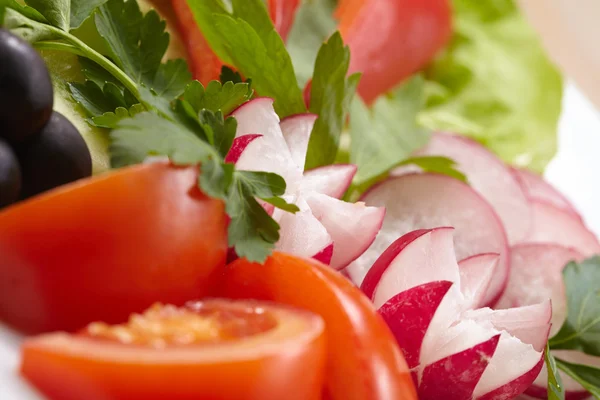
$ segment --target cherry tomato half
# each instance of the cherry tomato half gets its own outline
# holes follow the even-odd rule
[[[263,266],[240,259],[227,266],[218,289],[221,296],[237,299],[257,299],[277,302],[309,310],[321,316],[326,324],[328,355],[326,398],[333,400],[417,400],[410,372],[392,334],[369,300],[363,295],[361,291],[339,273],[315,261],[275,252]]]
[[[212,300],[205,302],[192,303],[183,308],[156,305],[141,315],[133,315],[128,324],[112,326],[101,323],[92,324],[78,335],[50,334],[26,340],[23,346],[22,374],[51,400],[279,400],[320,400],[326,359],[325,352],[324,324],[321,318],[311,313],[265,303]]]
[[[141,312],[156,301],[179,305],[205,294],[216,269],[225,265],[227,246],[227,221],[223,202],[206,197],[197,187],[197,168],[177,168],[164,164],[147,164],[124,169],[68,185],[3,210],[0,214],[0,319],[19,329],[32,333],[54,330],[73,330],[81,328],[91,321],[122,322],[133,312]]]

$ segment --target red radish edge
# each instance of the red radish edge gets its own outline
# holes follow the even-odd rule
[[[258,138],[263,137],[263,135],[259,134],[247,134],[234,139],[231,147],[225,159],[225,163],[237,163],[241,155],[248,145]]]
[[[332,243],[326,247],[321,251],[312,257],[314,259],[326,265],[330,265],[334,250],[334,244]]]
[[[232,115],[248,106],[248,105],[253,104],[257,102],[269,102],[272,104],[274,103],[274,99],[270,97],[255,97],[255,98],[240,105],[231,112],[231,116]]]
[[[421,229],[406,234],[399,238],[386,249],[372,266],[365,277],[360,287],[367,297],[373,300],[375,290],[385,272],[389,266],[402,250],[416,239],[428,233],[433,231],[433,229]]]

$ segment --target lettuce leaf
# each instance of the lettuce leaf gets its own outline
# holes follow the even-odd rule
[[[561,75],[547,57],[536,34],[520,14],[513,0],[489,0],[485,1],[453,0],[455,23],[455,35],[450,46],[433,64],[426,72],[427,84],[427,108],[420,116],[420,122],[429,129],[452,131],[474,137],[495,152],[507,162],[521,166],[526,166],[541,172],[556,152],[557,142],[557,127],[560,114],[563,85]]]

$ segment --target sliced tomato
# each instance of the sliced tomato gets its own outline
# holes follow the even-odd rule
[[[269,13],[277,31],[278,31],[283,40],[285,41],[290,30],[291,30],[296,12],[300,4],[300,0],[268,0]]]
[[[238,299],[250,298],[277,302],[309,310],[321,316],[326,324],[328,355],[326,398],[333,400],[417,400],[416,394],[409,370],[392,334],[369,300],[351,282],[335,271],[315,261],[275,252],[263,266],[240,259],[226,267],[218,290],[220,295]]]
[[[186,0],[171,0],[172,6],[178,21],[178,28],[179,32],[187,46],[188,59],[194,79],[198,80],[206,85],[210,81],[219,79],[220,74],[223,63],[212,50],[210,46],[199,29],[196,23],[193,15]]]
[[[197,187],[197,168],[182,169],[159,163],[135,166],[68,185],[0,211],[0,319],[26,332],[79,329],[92,321],[122,322],[133,312],[142,311],[157,301],[179,305],[203,295],[211,285],[215,270],[225,265],[227,246],[227,221],[223,202],[206,197]]]
[[[447,43],[452,34],[451,17],[451,9],[449,0],[340,0],[336,14],[339,21],[339,29],[345,41],[349,45],[351,52],[350,72],[363,72],[358,91],[362,98],[369,103],[427,65],[433,58]]]
[[[90,325],[79,335],[50,334],[26,340],[23,346],[21,373],[51,400],[279,400],[320,400],[324,376],[326,348],[323,319],[311,313],[265,303],[213,300],[188,305],[184,308],[157,305],[142,315],[132,315],[128,324],[113,326],[100,323]]]

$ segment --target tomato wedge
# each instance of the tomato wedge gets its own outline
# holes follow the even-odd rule
[[[218,290],[220,295],[231,298],[240,299],[250,298],[277,302],[305,309],[321,315],[326,325],[328,356],[326,398],[333,400],[417,400],[410,372],[392,334],[369,300],[352,283],[335,271],[315,261],[275,252],[263,266],[240,259],[226,267]]]
[[[187,46],[188,59],[192,70],[193,77],[205,84],[213,80],[218,80],[223,63],[212,50],[198,27],[190,8],[186,0],[171,0],[171,4],[178,21],[178,28],[179,32]],[[268,0],[267,4],[269,13],[276,29],[285,41],[294,21],[295,14],[300,4],[300,0]]]
[[[364,72],[358,88],[360,95],[367,103],[371,103],[380,95],[388,91],[414,73],[425,67],[448,42],[452,34],[451,17],[451,9],[449,0],[340,0],[336,14],[339,21],[339,29],[351,52],[350,72]]]
[[[178,30],[187,48],[188,58],[193,78],[205,84],[213,80],[218,80],[219,78],[222,65],[221,61],[212,50],[199,29],[196,23],[193,15],[186,0],[171,0],[172,7],[178,21]]]
[[[23,346],[21,373],[51,400],[279,400],[320,400],[326,359],[325,352],[324,324],[321,318],[311,313],[266,303],[211,300],[203,302],[192,303],[183,308],[156,305],[142,315],[133,315],[127,325],[110,326],[102,323],[92,324],[79,334],[71,335],[62,333],[50,334],[26,340]]]
[[[269,13],[276,29],[284,41],[286,40],[290,30],[291,30],[296,12],[300,4],[300,0],[268,0]]]
[[[164,162],[137,166],[74,183],[0,211],[0,319],[26,332],[33,333],[55,330],[76,330],[92,321],[123,322],[133,312],[140,312],[157,301],[179,305],[203,295],[211,285],[215,270],[225,265],[227,246],[227,219],[222,202],[207,197],[197,189],[197,168],[174,168]]]

